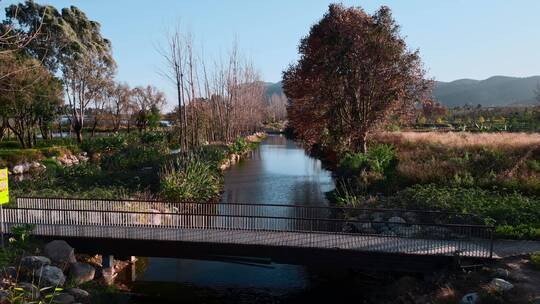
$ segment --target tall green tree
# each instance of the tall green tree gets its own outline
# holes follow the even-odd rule
[[[367,137],[369,133],[385,125],[391,117],[407,113],[414,108],[415,104],[429,94],[430,82],[426,78],[418,52],[408,50],[405,41],[400,35],[398,26],[392,16],[389,8],[383,6],[371,16],[360,8],[332,4],[322,19],[312,27],[309,35],[300,42],[299,50],[301,57],[297,64],[291,66],[283,73],[283,82],[285,93],[291,102],[288,108],[289,120],[297,135],[309,144],[318,144],[322,143],[343,149],[366,152],[367,148]]]
[[[60,72],[68,99],[72,125],[77,135],[79,142],[83,141],[82,133],[89,104],[96,98],[103,98],[97,91],[104,82],[110,80],[114,74],[115,64],[112,56],[111,43],[101,35],[100,24],[89,19],[84,12],[74,6],[64,8],[59,12],[55,7],[48,5],[41,5],[31,0],[22,3],[11,5],[6,8],[6,19],[4,23],[18,33],[39,33],[24,49],[29,55],[42,61],[49,70],[54,73]]]
[[[3,122],[17,137],[20,143],[23,148],[31,148],[35,142],[36,134],[36,129],[39,127],[44,138],[49,136],[50,125],[56,117],[63,102],[62,87],[60,81],[56,78],[36,60],[23,55],[9,54],[0,54],[0,73],[16,70],[21,71],[11,76],[0,79],[0,112]]]

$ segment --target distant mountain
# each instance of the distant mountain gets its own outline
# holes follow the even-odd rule
[[[535,103],[535,91],[540,81],[540,76],[535,76],[523,78],[502,76],[494,76],[484,80],[462,79],[449,82],[443,82],[437,81],[433,90],[433,95],[434,99],[442,103],[448,107],[462,106],[467,104],[475,106],[480,104],[484,107],[511,106],[517,106],[530,105]],[[283,93],[281,82],[276,83],[265,83],[267,90],[267,95],[279,94]]]
[[[523,78],[500,76],[494,76],[484,80],[462,79],[450,82],[436,82],[433,92],[433,95],[436,100],[441,102],[448,107],[462,106],[466,104],[472,105],[476,105],[480,104],[485,107],[494,106],[525,105],[529,105],[535,103],[535,91],[540,81],[540,76],[536,76]]]
[[[265,82],[264,85],[266,89],[266,95],[269,97],[275,94],[279,95],[284,94],[283,92],[282,83],[280,82],[275,83]]]

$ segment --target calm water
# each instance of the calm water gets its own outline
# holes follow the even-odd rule
[[[234,202],[272,204],[327,205],[324,193],[335,188],[329,171],[322,169],[320,161],[309,157],[300,146],[282,136],[274,135],[268,137],[250,156],[228,170],[225,175],[223,202]],[[217,262],[162,258],[147,258],[144,269],[138,273],[136,283],[147,286],[151,284],[153,288],[159,288],[159,283],[168,286],[174,284],[216,288],[249,288],[260,289],[273,294],[284,294],[306,288],[308,284],[307,273],[304,267],[266,263],[253,263],[253,261]],[[290,212],[291,208],[283,208],[279,212]],[[289,214],[279,214],[284,217]]]

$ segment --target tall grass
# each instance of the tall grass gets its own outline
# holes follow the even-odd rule
[[[540,133],[509,133],[505,132],[495,133],[480,133],[458,132],[386,132],[377,135],[377,142],[391,143],[397,146],[408,144],[414,144],[418,145],[427,144],[441,145],[452,148],[476,147],[513,149],[518,148],[529,147],[535,145],[540,145]]]
[[[219,171],[209,162],[202,158],[200,154],[195,153],[179,154],[163,166],[160,172],[160,182],[161,188],[160,193],[162,198],[168,201],[175,202],[206,202],[217,198],[221,190],[222,178]]]

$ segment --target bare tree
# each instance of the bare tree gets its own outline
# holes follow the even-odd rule
[[[203,52],[196,52],[191,34],[184,34],[177,28],[173,33],[169,35],[167,47],[159,50],[164,59],[167,68],[163,75],[175,85],[177,96],[177,105],[175,109],[177,116],[177,127],[180,145],[183,150],[199,145],[203,142],[220,141],[228,142],[233,140],[237,137],[253,131],[260,125],[264,117],[264,88],[253,65],[241,57],[236,42],[225,60],[221,59],[214,62],[210,69]]]
[[[76,134],[78,142],[83,142],[83,134],[82,134],[89,105],[97,100],[103,100],[104,89],[112,78],[114,73],[114,69],[102,60],[99,55],[90,51],[79,60],[74,60],[63,69],[64,87],[71,117],[72,126]]]
[[[148,127],[153,111],[161,111],[166,102],[165,94],[159,90],[155,87],[149,85],[145,87],[138,87],[134,88],[133,92],[133,96],[134,104],[136,107],[136,117],[137,126],[140,131],[144,130]]]
[[[107,99],[107,111],[110,115],[110,119],[112,123],[114,132],[118,132],[120,130],[122,122],[125,120],[129,122],[131,114],[129,109],[133,107],[132,99],[133,101],[133,91],[130,89],[128,84],[122,83],[116,83],[108,88]]]

